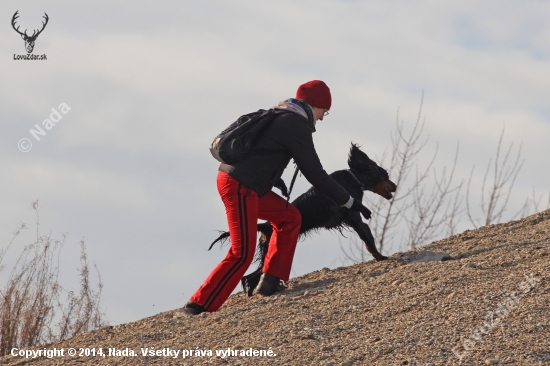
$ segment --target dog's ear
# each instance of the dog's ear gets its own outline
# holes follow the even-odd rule
[[[348,165],[350,169],[359,169],[367,164],[372,164],[373,162],[368,156],[367,154],[362,151],[358,144],[351,143],[350,151],[348,157]]]
[[[348,166],[351,170],[355,166],[358,159],[358,153],[360,150],[357,144],[354,144],[352,141],[351,143],[350,150],[348,156]]]

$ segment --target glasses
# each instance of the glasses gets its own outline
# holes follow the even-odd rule
[[[329,111],[327,109],[325,112],[324,110],[323,116],[325,117],[329,115]]]

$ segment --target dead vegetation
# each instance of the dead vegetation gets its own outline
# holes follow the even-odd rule
[[[90,283],[89,267],[84,240],[80,242],[81,251],[79,272],[80,288],[78,293],[65,290],[58,281],[59,267],[59,256],[67,236],[62,233],[62,239],[58,240],[49,235],[40,235],[39,224],[38,200],[31,205],[36,214],[37,220],[36,241],[25,246],[13,266],[5,284],[0,292],[0,355],[9,354],[12,348],[23,348],[65,339],[105,325],[105,316],[99,307],[102,285],[100,277],[97,290]],[[2,263],[7,252],[21,233],[26,228],[26,224],[21,224],[7,247],[0,252],[0,269],[6,269],[6,264]]]
[[[437,143],[431,155],[427,155],[429,137],[424,134],[425,118],[422,114],[423,96],[415,122],[409,126],[401,119],[398,111],[395,127],[391,131],[391,147],[380,158],[376,158],[377,163],[388,170],[390,178],[397,186],[397,190],[389,201],[367,192],[365,196],[365,204],[372,212],[372,218],[369,223],[379,251],[386,255],[405,248],[414,249],[435,240],[456,234],[458,227],[473,228],[523,217],[550,208],[550,193],[545,203],[544,195],[537,195],[533,187],[532,196],[527,197],[522,207],[515,210],[510,203],[515,183],[523,164],[521,156],[521,145],[515,150],[513,142],[504,146],[505,128],[503,124],[493,157],[487,156],[488,162],[483,177],[478,184],[473,177],[475,166],[472,167],[469,177],[457,177],[457,164],[459,156],[459,142],[457,141],[452,165],[437,166],[438,147]],[[338,238],[344,257],[343,263],[359,263],[371,257],[362,241],[352,235],[345,241]],[[468,226],[461,223],[464,216]]]

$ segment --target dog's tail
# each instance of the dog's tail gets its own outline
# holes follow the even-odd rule
[[[260,248],[262,253],[260,254],[263,258],[267,252],[267,247],[270,237],[272,233],[272,228],[270,222],[264,222],[259,224],[258,223],[257,231],[261,233],[260,242]],[[208,249],[210,251],[215,244],[219,242],[222,245],[224,245],[228,239],[229,240],[230,235],[228,231],[219,231],[220,235],[216,240],[214,240]],[[263,242],[263,247],[262,245]]]
[[[214,245],[218,242],[220,242],[222,246],[228,240],[230,235],[229,232],[225,231],[220,231],[221,235],[213,242],[212,243],[208,249],[210,251]]]

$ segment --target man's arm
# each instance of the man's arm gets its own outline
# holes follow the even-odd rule
[[[323,168],[314,146],[312,136],[312,132],[306,121],[301,117],[297,116],[297,118],[292,118],[284,124],[287,129],[284,141],[285,146],[303,174],[310,183],[325,194],[338,205],[342,206],[349,202],[350,194],[339,184],[333,178],[329,176]]]

